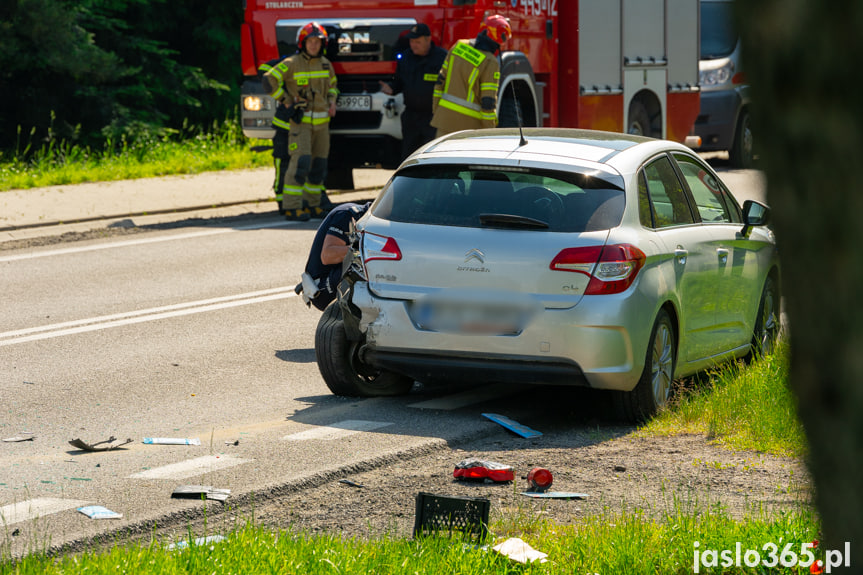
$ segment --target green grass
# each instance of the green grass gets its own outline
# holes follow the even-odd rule
[[[731,448],[757,451],[778,455],[798,457],[806,454],[807,447],[804,433],[796,412],[796,400],[787,386],[789,364],[787,343],[780,343],[776,352],[744,368],[738,364],[728,364],[710,374],[709,381],[682,390],[671,409],[666,410],[640,429],[640,434],[665,435],[683,433],[704,433],[721,444]]]
[[[664,574],[693,572],[695,550],[734,550],[738,541],[744,549],[762,550],[766,543],[774,542],[781,549],[789,543],[798,554],[802,544],[818,539],[818,519],[807,509],[771,513],[754,509],[745,521],[734,520],[721,509],[690,504],[675,498],[660,516],[640,510],[604,510],[574,525],[562,526],[546,521],[533,521],[527,534],[516,534],[535,549],[548,555],[548,562],[524,566],[488,549],[511,535],[498,536],[485,549],[462,540],[437,537],[414,540],[383,537],[370,541],[326,535],[310,535],[289,530],[269,530],[248,524],[228,534],[224,541],[171,550],[157,540],[148,545],[122,545],[107,551],[94,551],[55,558],[37,554],[29,555],[17,564],[0,563],[0,572],[19,575],[54,574],[217,574],[300,573],[307,574],[360,573],[567,573],[591,573]],[[745,568],[722,571],[733,573],[753,572]],[[711,572],[706,567],[700,566],[700,572]]]
[[[66,142],[50,141],[34,151],[29,145],[20,150],[0,156],[0,192],[15,189],[26,189],[37,187],[199,173],[207,171],[243,169],[273,166],[270,152],[252,152],[251,146],[270,146],[270,141],[247,140],[233,120],[228,119],[221,123],[215,123],[209,130],[188,129],[179,134],[161,137],[143,136],[134,141],[109,142],[100,150],[79,147]]]

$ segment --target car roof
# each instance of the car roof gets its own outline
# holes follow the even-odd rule
[[[667,149],[688,150],[675,142],[619,133],[588,130],[552,128],[524,128],[523,133],[526,144],[521,145],[521,135],[517,128],[499,129],[471,130],[453,133],[433,141],[406,160],[404,165],[428,163],[457,163],[461,164],[487,162],[498,164],[539,163],[571,165],[575,162],[590,167],[601,165],[620,173],[626,173],[638,167],[645,158]]]

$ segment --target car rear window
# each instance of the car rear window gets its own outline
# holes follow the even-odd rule
[[[396,222],[465,227],[499,227],[532,228],[557,232],[582,232],[609,229],[620,223],[624,207],[623,182],[605,174],[560,172],[528,169],[511,169],[486,166],[426,166],[409,167],[396,174],[374,205],[372,211],[376,217]]]

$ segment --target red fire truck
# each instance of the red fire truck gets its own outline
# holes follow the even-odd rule
[[[524,126],[575,127],[634,133],[686,142],[699,110],[698,64],[699,0],[339,0],[244,0],[245,15],[241,30],[243,84],[241,100],[241,123],[246,136],[256,138],[271,138],[274,102],[264,93],[256,69],[263,62],[295,53],[298,28],[314,19],[328,30],[326,56],[333,62],[341,94],[331,128],[330,174],[326,183],[329,188],[352,189],[352,168],[366,167],[396,168],[400,161],[402,96],[388,96],[379,90],[379,81],[393,78],[398,53],[410,49],[403,33],[417,21],[428,24],[435,43],[448,50],[458,39],[474,38],[485,16],[499,12],[510,20],[514,35],[500,56],[501,76],[498,104],[499,126],[516,126],[520,115]]]

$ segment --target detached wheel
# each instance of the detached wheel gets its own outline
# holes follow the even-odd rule
[[[751,351],[746,360],[750,362],[757,357],[761,357],[772,353],[779,335],[780,326],[779,307],[780,295],[773,278],[768,276],[763,290],[756,319],[751,346]]]
[[[671,319],[666,311],[661,310],[656,319],[652,330],[643,372],[636,387],[631,392],[618,392],[616,399],[618,414],[629,421],[636,422],[646,420],[667,404],[673,380],[677,354],[676,339]]]
[[[736,129],[732,148],[729,153],[729,159],[732,166],[741,169],[748,169],[752,167],[754,158],[753,137],[749,114],[748,110],[742,110]]]
[[[317,327],[315,337],[315,353],[320,372],[328,388],[336,395],[358,397],[390,396],[407,394],[414,382],[410,378],[393,373],[376,369],[362,362],[359,358],[358,351],[361,342],[353,342],[348,340],[342,318],[342,311],[337,301],[329,305],[323,313]]]

